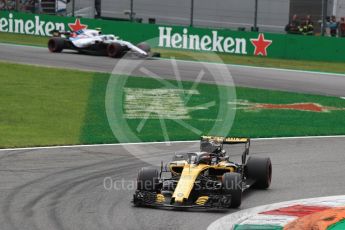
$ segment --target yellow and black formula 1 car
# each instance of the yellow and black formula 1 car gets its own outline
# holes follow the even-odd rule
[[[190,208],[235,208],[240,207],[243,191],[251,187],[266,189],[271,185],[272,169],[270,158],[248,157],[250,144],[250,139],[244,138],[238,138],[207,136],[201,136],[200,152],[196,152],[180,154],[175,155],[173,161],[169,163],[164,167],[162,163],[160,173],[157,169],[150,167],[146,167],[141,169],[138,174],[137,183],[137,189],[133,197],[133,202],[135,206],[167,207]],[[223,148],[225,144],[244,144],[245,149],[242,155],[242,163],[240,164],[231,161]],[[170,177],[162,177],[163,173],[168,173]]]

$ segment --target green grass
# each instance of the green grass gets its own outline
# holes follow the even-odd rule
[[[206,134],[257,137],[288,136],[319,135],[338,135],[345,134],[345,110],[333,111],[322,113],[286,110],[267,110],[255,111],[237,110],[231,131],[220,129],[232,122],[231,115],[235,110],[229,109],[227,114],[223,110],[235,98],[230,97],[235,90],[230,87],[222,86],[218,87],[211,84],[199,84],[191,96],[188,91],[175,91],[180,87],[176,81],[168,81],[168,87],[157,80],[138,77],[114,76],[116,83],[108,89],[127,99],[126,103],[119,98],[114,97],[110,104],[115,106],[109,111],[120,116],[116,119],[107,119],[105,103],[106,89],[109,78],[108,74],[38,67],[18,64],[0,63],[0,143],[0,147],[15,147],[57,145],[103,143],[115,143],[121,141],[163,141],[168,135],[169,140],[185,140],[198,139],[199,134],[178,123],[182,121]],[[312,102],[327,106],[345,108],[345,100],[339,98],[238,87],[236,91],[237,99],[257,103],[285,104],[307,102]],[[156,113],[161,107],[165,113],[162,120],[167,131],[165,136],[160,119],[151,116],[143,123],[144,113],[140,113],[141,106],[156,102],[156,106],[151,110]],[[214,102],[214,105],[206,109],[194,108],[209,102]],[[192,89],[193,82],[182,82],[184,90]],[[175,116],[184,114],[188,117],[173,119],[166,114]],[[113,135],[109,122],[115,127]],[[175,101],[181,99],[182,105]],[[128,96],[137,96],[133,100]],[[177,112],[172,108],[181,108]],[[128,118],[129,114],[137,116]],[[214,126],[219,127],[211,131]]]
[[[9,43],[25,45],[38,46],[45,46],[47,45],[48,37],[30,35],[26,35],[10,33],[0,32],[0,42],[5,43]]]
[[[231,116],[221,116],[220,120],[216,117],[219,113],[220,104],[226,104],[230,99],[217,96],[228,89],[233,90],[231,87],[218,87],[208,84],[201,84],[196,88],[200,94],[192,96],[186,107],[195,107],[211,101],[215,101],[217,105],[206,109],[197,110],[189,112],[191,118],[182,121],[200,130],[203,134],[260,137],[295,136],[318,135],[338,135],[345,134],[345,110],[327,112],[323,113],[286,110],[269,110],[253,111],[237,110],[233,125],[231,131],[225,133],[219,129],[210,131],[215,125],[219,127],[231,121]],[[237,87],[236,90],[237,100],[244,100],[255,103],[289,104],[293,103],[310,102],[332,107],[345,108],[345,100],[339,98],[322,96],[256,89],[249,88]],[[138,132],[137,129],[145,116],[141,115],[139,119],[122,119],[115,121],[121,124],[128,124],[128,127],[119,124],[120,129],[115,130],[115,134],[121,135],[138,137],[137,141],[164,141],[164,136],[159,119],[148,119],[143,129]],[[165,123],[168,135],[170,140],[187,140],[198,139],[199,135],[177,123],[175,119],[165,119]],[[94,117],[103,118],[98,120],[100,127],[106,127],[106,123],[104,123],[105,110],[103,101],[104,95],[98,96],[100,92],[94,91],[94,96],[90,96],[91,105],[89,111],[89,116]],[[117,77],[126,79],[124,84],[126,88],[155,89],[165,87],[160,83],[153,79],[139,78],[133,78]],[[97,134],[93,128],[92,134],[94,139],[90,138],[86,141],[97,143],[101,140],[112,141],[112,135],[104,140],[104,129],[99,129]],[[183,89],[190,89],[193,83],[187,82],[183,82]],[[162,100],[155,98],[161,104],[168,103],[169,101]],[[122,110],[122,104],[117,104],[116,111]],[[177,86],[176,82],[168,81],[173,85]],[[91,133],[86,128],[84,133]],[[138,105],[144,105],[141,100]],[[128,141],[135,141],[128,137]],[[92,127],[98,127],[94,123]],[[105,80],[99,80],[104,83]],[[118,90],[117,86],[114,91]]]
[[[256,112],[253,111],[247,112],[240,110],[236,115],[231,134],[236,136],[243,135],[253,137],[270,137],[274,136],[278,137],[295,136],[332,135],[340,135],[345,134],[345,112],[344,110],[325,112],[321,113],[287,110],[263,110]],[[317,103],[326,106],[341,108],[345,108],[345,100],[340,98],[303,94],[255,89],[237,88],[237,98],[247,100],[251,102],[260,103],[285,104],[308,102]]]
[[[87,105],[87,100],[94,75],[93,73],[82,73],[77,71],[45,68],[14,64],[0,63],[0,147],[40,146],[49,145],[63,145],[79,143],[79,135],[83,122]]]
[[[309,61],[296,60],[276,59],[264,57],[243,56],[226,54],[218,54],[222,62],[229,64],[248,65],[252,66],[269,67],[289,69],[294,69],[310,71],[318,71],[336,73],[345,73],[345,67],[344,63],[329,62]],[[0,32],[0,42],[7,43],[21,44],[25,45],[42,46],[46,46],[48,39],[47,37],[28,35],[17,34]],[[154,51],[160,52],[163,58],[169,58],[174,57],[178,59],[189,60],[201,60],[212,61],[212,56],[205,57],[206,52],[197,52],[168,49],[155,48]],[[219,62],[219,59],[215,59],[214,62]]]

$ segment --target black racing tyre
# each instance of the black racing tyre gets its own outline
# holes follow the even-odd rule
[[[242,197],[242,178],[241,174],[237,173],[225,173],[222,178],[222,187],[223,193],[227,195],[231,195],[231,202],[228,208],[237,208],[241,205]]]
[[[247,175],[250,179],[254,179],[256,181],[254,185],[254,187],[262,189],[266,189],[270,187],[272,176],[272,166],[270,158],[250,157],[249,157],[246,165]]]
[[[140,42],[142,43],[137,44],[137,47],[146,52],[146,53],[150,53],[151,49],[151,48],[149,44],[145,42]]]
[[[159,186],[159,173],[157,169],[149,167],[144,167],[139,171],[137,181],[137,190],[144,191],[155,192],[158,190]]]
[[[151,56],[153,57],[160,58],[161,56],[162,55],[158,52],[153,52]]]
[[[58,53],[62,52],[62,51],[65,47],[65,39],[60,37],[54,37],[50,39],[49,39],[48,43],[48,47],[49,51],[54,53]]]
[[[121,44],[116,43],[112,43],[107,46],[106,52],[109,57],[116,58],[120,58],[124,56],[125,52],[125,48],[120,45]]]

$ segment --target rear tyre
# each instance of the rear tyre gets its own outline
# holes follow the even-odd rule
[[[106,52],[109,57],[116,58],[120,58],[124,56],[125,52],[125,50],[120,44],[116,43],[112,43],[107,46]]]
[[[157,52],[153,52],[152,55],[152,57],[160,58],[161,56],[161,54]]]
[[[137,190],[144,191],[152,192],[156,192],[158,190],[159,186],[159,173],[157,169],[149,167],[144,167],[139,171],[137,181]]]
[[[65,39],[60,37],[54,37],[50,39],[49,39],[48,43],[48,47],[49,51],[54,53],[58,53],[62,52],[62,51],[65,47]]]
[[[255,180],[256,181],[254,185],[254,187],[261,189],[266,189],[270,187],[272,176],[272,166],[270,158],[249,157],[246,166],[247,172],[247,176],[251,179]]]
[[[242,179],[241,174],[237,173],[225,173],[223,176],[222,180],[223,192],[227,195],[231,195],[231,202],[228,208],[237,208],[241,205],[242,197]]]
[[[146,52],[146,53],[150,53],[151,49],[150,45],[148,43],[144,42],[137,44],[137,47]]]

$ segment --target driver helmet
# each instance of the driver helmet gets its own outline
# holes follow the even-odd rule
[[[102,29],[99,27],[95,28],[95,30],[97,30],[99,35],[103,34],[102,33]]]
[[[222,150],[221,145],[221,144],[212,140],[210,141],[202,141],[200,147],[201,151],[212,153],[218,153]]]

